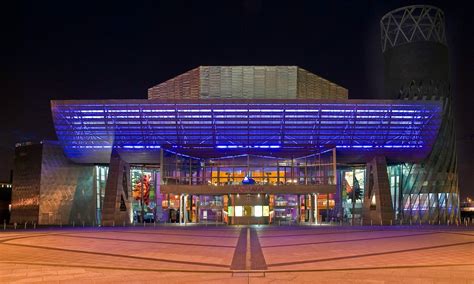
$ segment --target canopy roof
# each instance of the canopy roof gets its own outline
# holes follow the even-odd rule
[[[87,163],[108,163],[112,149],[127,152],[134,162],[158,162],[156,154],[161,148],[199,158],[218,157],[244,153],[283,157],[297,157],[318,152],[335,146],[339,156],[349,161],[361,161],[375,155],[384,155],[391,161],[414,161],[422,159],[428,154],[435,140],[440,123],[442,107],[440,102],[434,101],[364,100],[261,100],[229,99],[181,100],[80,100],[52,101],[52,111],[57,136],[63,146],[66,156],[76,162]]]

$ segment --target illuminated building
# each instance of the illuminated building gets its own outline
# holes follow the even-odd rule
[[[129,224],[133,222],[219,222],[231,224],[319,223],[331,221],[360,224],[387,224],[403,222],[445,223],[459,219],[459,200],[456,175],[451,166],[455,164],[452,127],[452,118],[449,93],[442,93],[442,88],[430,88],[431,69],[419,75],[427,80],[413,77],[414,82],[427,87],[415,88],[397,72],[423,64],[417,61],[403,61],[403,50],[420,52],[428,60],[444,50],[439,39],[414,35],[402,42],[394,33],[406,34],[410,29],[392,23],[399,20],[399,11],[410,11],[415,18],[434,14],[435,23],[445,23],[436,8],[414,6],[388,13],[381,21],[383,33],[382,47],[386,61],[387,94],[385,100],[351,100],[346,89],[296,66],[201,66],[149,89],[147,100],[88,100],[52,101],[51,106],[58,142],[45,142],[39,145],[18,145],[16,153],[12,219],[16,222],[36,222],[42,224],[99,224],[107,226]],[[441,147],[445,146],[448,154],[439,164]]]

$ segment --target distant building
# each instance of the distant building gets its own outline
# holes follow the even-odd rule
[[[3,222],[9,223],[10,219],[11,207],[12,189],[12,185],[11,182],[0,182],[0,221],[3,225]]]

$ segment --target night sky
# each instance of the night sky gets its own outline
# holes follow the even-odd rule
[[[383,58],[381,53],[379,20],[385,13],[402,6],[414,4],[430,4],[442,8],[446,14],[447,35],[450,52],[452,89],[455,100],[458,159],[461,194],[474,196],[474,150],[473,146],[474,99],[473,84],[474,64],[473,19],[463,1],[325,1],[182,1],[169,0],[165,1],[32,1],[26,2],[12,1],[8,4],[0,4],[0,23],[2,27],[0,62],[0,87],[3,107],[0,113],[0,180],[8,180],[13,164],[14,146],[16,142],[56,139],[50,109],[50,99],[145,99],[148,88],[200,65],[297,65],[349,89],[349,98],[377,98],[383,91]]]

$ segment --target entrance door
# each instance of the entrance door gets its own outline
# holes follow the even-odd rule
[[[246,195],[233,195],[231,199],[232,203],[229,207],[234,207],[227,212],[233,212],[234,214],[230,216],[231,220],[231,224],[269,224],[269,197],[264,194],[248,194]]]
[[[244,212],[243,216],[248,217],[252,217],[252,206],[244,206]]]

